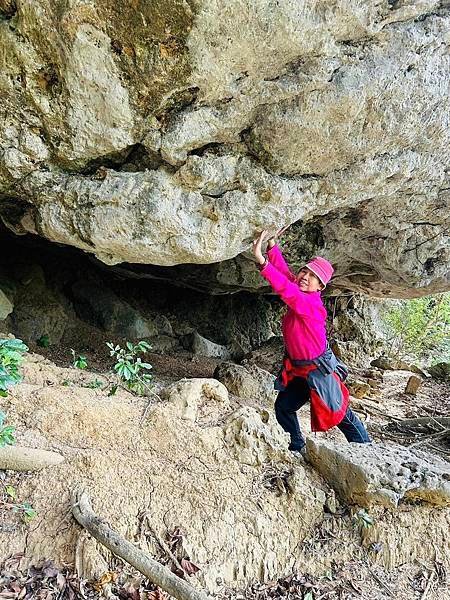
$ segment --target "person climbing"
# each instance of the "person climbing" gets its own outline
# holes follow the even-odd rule
[[[349,406],[349,391],[343,382],[348,374],[346,366],[336,358],[329,346],[326,335],[326,323],[327,313],[322,301],[321,292],[331,279],[334,270],[329,261],[318,256],[307,262],[297,275],[291,272],[276,241],[286,227],[268,239],[266,257],[262,251],[262,244],[268,236],[268,230],[263,230],[253,244],[253,253],[259,265],[260,273],[289,308],[282,320],[282,329],[285,351],[281,372],[274,385],[279,392],[275,404],[275,414],[280,425],[290,436],[289,450],[305,455],[305,440],[301,432],[296,412],[306,403],[310,401],[311,431],[325,431],[336,425],[341,430],[349,442],[370,443],[370,438],[363,424]]]

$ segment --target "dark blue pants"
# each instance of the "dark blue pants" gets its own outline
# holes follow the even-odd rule
[[[275,404],[275,413],[278,422],[285,431],[290,434],[291,438],[289,449],[295,451],[300,450],[306,444],[300,429],[296,412],[310,399],[310,395],[309,388],[305,379],[296,376],[288,385],[284,391],[279,392]],[[367,432],[361,421],[349,407],[342,421],[337,426],[343,433],[349,442],[368,443],[371,441]]]

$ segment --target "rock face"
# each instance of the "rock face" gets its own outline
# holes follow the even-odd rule
[[[336,285],[381,296],[419,295],[449,288],[448,202],[449,127],[447,110],[449,98],[448,5],[437,0],[356,3],[345,0],[338,3],[286,0],[277,3],[205,0],[116,3],[111,0],[67,3],[17,1],[0,3],[0,94],[0,215],[15,233],[29,232],[88,251],[109,265],[122,262],[169,266],[184,263],[206,264],[232,260],[226,269],[212,267],[211,279],[235,288],[259,286],[243,258],[257,229],[301,221],[313,223],[321,238],[315,246],[336,264]],[[300,248],[305,225],[301,223],[288,239],[293,261],[305,258]]]
[[[431,376],[437,379],[445,380],[446,381],[450,381],[450,362],[441,362],[433,365],[429,368],[429,372]]]
[[[288,437],[276,423],[273,415],[266,411],[261,411],[247,406],[240,409],[231,415],[224,427],[224,438],[226,442],[232,449],[234,456],[241,464],[257,466],[276,458],[280,454],[289,454],[286,450],[288,443]]]
[[[275,376],[254,364],[237,365],[233,363],[224,362],[218,365],[214,372],[214,377],[223,383],[229,392],[241,398],[248,399],[256,399],[265,403],[272,407],[277,394],[274,389],[274,384]]]
[[[397,506],[400,501],[424,502],[439,506],[450,506],[450,467],[448,463],[434,456],[418,450],[391,444],[339,444],[307,438],[308,461],[319,471],[345,502],[366,506],[377,504],[388,506]]]
[[[200,416],[203,422],[209,413],[215,414],[218,406],[221,410],[225,410],[229,408],[228,392],[224,385],[214,379],[192,378],[194,379],[183,379],[165,388],[161,393],[161,397],[173,403],[173,405],[179,409],[181,418],[185,420],[196,421]]]

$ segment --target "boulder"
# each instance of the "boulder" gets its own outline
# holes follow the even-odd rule
[[[141,13],[129,1],[117,12],[103,2],[28,2],[26,11],[7,0],[1,20],[0,53],[2,57],[0,140],[0,218],[15,233],[30,233],[89,252],[107,264],[136,263],[160,266],[213,264],[214,278],[211,287],[227,291],[262,287],[263,282],[246,255],[256,230],[301,222],[289,241],[290,257],[296,266],[305,260],[305,252],[325,252],[336,266],[335,287],[382,296],[413,296],[448,290],[448,183],[446,178],[449,138],[445,75],[450,67],[447,46],[449,19],[446,3],[430,0],[407,2],[327,2],[325,10],[308,0],[303,11],[295,0],[272,2],[215,1],[144,3]],[[316,230],[304,246],[302,232],[312,221]],[[167,277],[183,282],[175,273],[164,272]],[[196,281],[203,281],[202,269],[196,271]]]
[[[351,340],[347,341],[337,340],[333,340],[330,345],[335,355],[347,365],[361,367],[367,365],[367,354],[359,343]]]
[[[441,362],[433,365],[428,369],[429,374],[434,378],[446,381],[450,381],[450,362]]]
[[[75,299],[75,309],[79,317],[101,328],[118,336],[126,338],[132,341],[158,335],[158,328],[153,322],[146,319],[136,310],[127,303],[119,298],[114,292],[104,285],[88,281],[79,281],[72,286],[73,295]]]
[[[168,354],[174,350],[180,347],[179,341],[174,337],[167,335],[159,335],[159,336],[148,338],[148,342],[151,347],[151,352],[158,354]]]
[[[362,444],[326,441],[321,439],[307,438],[307,455],[310,462],[322,475],[330,486],[335,489],[343,502],[365,506],[379,504],[389,507],[396,507],[401,502],[427,503],[438,506],[450,506],[450,464],[435,456],[416,449],[410,449],[394,444]]]
[[[183,337],[182,342],[183,346],[195,355],[203,356],[212,358],[231,359],[231,354],[228,348],[224,346],[211,341],[200,335],[198,332],[195,331]]]
[[[225,362],[218,365],[214,372],[214,377],[223,383],[229,392],[234,395],[244,399],[259,400],[272,406],[276,396],[276,392],[274,389],[274,383],[275,377],[270,373],[253,364],[246,363],[242,365],[238,365],[230,362]]]
[[[278,373],[282,364],[284,352],[284,344],[282,336],[273,336],[265,342],[244,356],[242,362],[247,365],[254,364],[264,370],[274,375]]]
[[[26,264],[18,267],[15,275],[19,283],[14,306],[14,310],[11,315],[13,326],[13,333],[26,341],[35,341],[43,335],[47,335],[51,344],[59,343],[73,317],[73,310],[67,298],[59,291],[48,285],[42,267],[37,264]]]
[[[13,312],[14,307],[12,303],[8,298],[4,292],[0,289],[0,321],[5,320],[7,316]]]
[[[273,413],[264,410],[260,410],[250,407],[244,407],[231,414],[223,428],[225,441],[236,459],[243,464],[256,466],[285,457],[289,455],[287,449],[289,441],[289,436],[281,428],[276,421]]]
[[[410,371],[419,375],[424,376],[425,372],[421,368],[414,364],[409,363],[403,360],[395,358],[390,358],[385,356],[381,356],[371,361],[370,365],[379,368],[377,369],[388,370],[403,370]]]
[[[351,395],[359,399],[363,398],[371,392],[371,388],[370,383],[355,379],[346,379],[346,385],[349,390]]]
[[[230,407],[229,404],[228,392],[223,384],[214,379],[198,378],[180,380],[163,389],[160,394],[161,398],[166,400],[172,403],[179,413],[182,419],[194,422],[198,420],[204,422],[212,416],[217,416]]]

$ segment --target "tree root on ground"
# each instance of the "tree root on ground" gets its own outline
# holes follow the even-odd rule
[[[82,489],[75,489],[72,494],[72,512],[75,519],[98,541],[119,557],[134,567],[153,583],[178,600],[211,600],[211,597],[204,592],[197,590],[191,585],[171,572],[168,568],[160,564],[114,531],[92,511],[88,495]]]
[[[59,453],[38,449],[16,446],[7,446],[0,449],[0,469],[18,471],[37,471],[47,467],[57,465],[64,461],[64,457]]]

